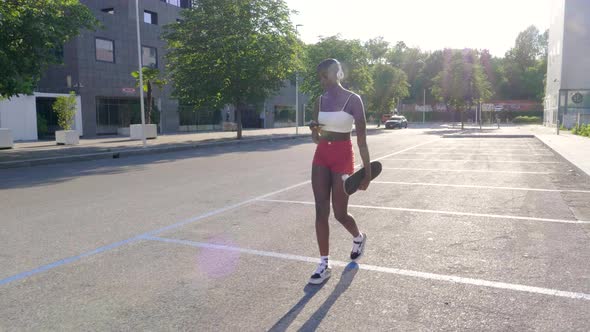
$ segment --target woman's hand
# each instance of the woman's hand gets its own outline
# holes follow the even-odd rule
[[[317,144],[319,143],[319,130],[321,125],[316,121],[311,120],[309,124],[309,127],[312,132],[312,141]]]
[[[317,130],[313,130],[312,133],[311,138],[312,136],[312,141],[316,144],[320,143],[319,142],[319,132]]]
[[[367,190],[371,181],[372,176],[370,168],[370,166],[368,167],[369,168],[365,167],[365,176],[359,185],[359,190],[361,190],[363,191]]]

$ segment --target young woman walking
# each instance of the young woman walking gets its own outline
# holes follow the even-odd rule
[[[352,125],[355,125],[358,146],[363,165],[366,171],[365,176],[359,188],[366,191],[371,180],[371,172],[369,152],[366,140],[366,122],[364,108],[361,98],[356,94],[342,87],[340,83],[344,76],[341,64],[335,59],[328,59],[321,62],[316,69],[324,92],[317,100],[310,125],[313,140],[317,145],[312,165],[312,184],[315,200],[316,214],[315,227],[321,260],[316,270],[309,280],[310,284],[320,284],[330,277],[331,269],[329,262],[329,233],[330,197],[335,217],[349,232],[352,236],[353,244],[350,256],[351,260],[357,260],[362,256],[367,239],[366,234],[361,232],[355,220],[348,212],[348,196],[344,190],[343,182],[346,177],[354,172],[354,153],[351,138]]]

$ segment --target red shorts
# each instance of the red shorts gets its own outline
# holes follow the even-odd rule
[[[354,171],[354,154],[351,140],[337,141],[320,140],[317,146],[312,164],[315,165],[323,166],[329,169],[334,173],[341,174],[346,174],[351,175]]]

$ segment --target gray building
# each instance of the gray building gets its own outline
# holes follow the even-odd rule
[[[139,89],[135,87],[136,82],[130,73],[138,70],[138,62],[135,1],[125,0],[81,0],[91,11],[103,26],[95,31],[85,31],[64,46],[64,65],[50,68],[46,73],[38,85],[37,91],[57,93],[74,90],[81,98],[82,120],[85,137],[107,134],[116,134],[120,129],[139,122]],[[140,0],[140,7],[142,58],[143,65],[155,67],[163,72],[165,68],[165,42],[160,38],[164,25],[177,22],[181,9],[190,7],[190,0]],[[157,107],[160,111],[159,116],[153,116],[153,123],[158,123],[162,132],[177,131],[179,124],[178,106],[176,101],[170,98],[170,86],[154,93]],[[38,101],[37,105],[42,105],[44,101]]]
[[[548,66],[546,90],[544,122],[548,126],[554,126],[559,122],[567,127],[571,127],[579,120],[584,123],[590,123],[590,20],[590,0],[553,0],[552,17],[548,49]]]
[[[54,66],[45,72],[35,91],[45,93],[67,93],[74,90],[80,97],[83,133],[87,138],[101,135],[128,134],[129,124],[140,123],[139,90],[131,73],[138,70],[135,0],[81,0],[101,23],[101,27],[94,31],[84,31],[63,47],[64,65]],[[175,24],[181,17],[180,12],[185,8],[190,8],[190,0],[139,0],[142,53],[142,65],[155,67],[165,73],[166,42],[160,38],[166,24]],[[234,121],[235,115],[231,105],[220,111],[200,110],[196,112],[191,107],[179,106],[178,101],[171,97],[172,89],[169,83],[162,91],[154,90],[155,103],[159,112],[152,112],[152,123],[158,124],[161,133],[213,130],[221,130],[223,121]],[[269,128],[295,125],[295,87],[287,81],[282,89],[263,104],[250,106],[243,114],[243,126],[247,128]],[[36,101],[37,113],[45,118],[49,125],[49,136],[58,126],[51,106],[55,98],[39,96]],[[303,109],[307,101],[305,95],[300,94],[300,123],[303,123]],[[46,136],[40,132],[39,137]]]

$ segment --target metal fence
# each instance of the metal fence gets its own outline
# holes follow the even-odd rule
[[[221,119],[221,111],[217,110],[207,110],[197,109],[191,106],[184,106],[180,105],[178,109],[179,115],[179,126],[178,131],[183,132],[215,131],[222,130]]]
[[[590,124],[590,113],[570,113],[568,114],[564,114],[562,117],[562,123],[564,127],[570,129],[576,126]]]

